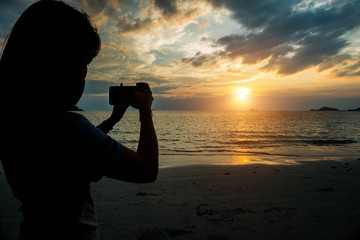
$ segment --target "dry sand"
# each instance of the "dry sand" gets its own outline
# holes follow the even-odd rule
[[[298,165],[253,165],[231,166],[196,166],[165,168],[160,170],[158,180],[152,184],[131,184],[104,178],[92,186],[92,192],[96,207],[101,237],[102,240],[142,240],[185,239],[222,240],[253,239],[360,239],[360,160],[345,162],[326,161],[318,162],[308,162]],[[0,180],[0,240],[15,240],[21,215],[17,210],[19,204],[12,196],[1,169]]]

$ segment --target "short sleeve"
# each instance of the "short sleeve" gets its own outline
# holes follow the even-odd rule
[[[92,181],[96,181],[100,180],[102,176],[106,176],[109,169],[113,169],[113,167],[118,166],[115,162],[118,162],[121,157],[121,153],[122,145],[118,142],[106,134],[96,127],[83,116],[77,113],[76,119],[73,123],[73,128],[76,138],[78,142],[76,145],[80,148],[75,151],[80,151],[81,159],[82,157],[81,163],[83,164],[82,168],[87,174]]]

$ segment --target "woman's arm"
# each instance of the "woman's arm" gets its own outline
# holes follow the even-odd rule
[[[134,103],[130,105],[135,108],[139,109],[141,127],[140,125],[140,135],[137,152],[135,152],[124,146],[122,147],[119,159],[109,171],[107,176],[116,179],[131,182],[142,183],[146,183],[155,181],[158,173],[158,142],[153,122],[151,108],[153,100],[151,91],[148,85],[143,83],[137,83],[139,90],[135,92],[135,98]]]
[[[96,127],[98,128],[105,133],[107,133],[112,129],[115,124],[121,120],[126,111],[128,107],[127,105],[116,105],[118,106],[114,106],[113,109],[111,116]]]

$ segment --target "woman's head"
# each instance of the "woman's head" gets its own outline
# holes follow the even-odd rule
[[[64,2],[49,0],[41,0],[30,6],[20,17],[11,31],[7,39],[0,62],[0,80],[1,92],[5,91],[10,92],[22,92],[20,98],[26,98],[27,102],[60,108],[64,109],[72,106],[78,101],[82,93],[84,85],[84,69],[100,51],[100,39],[96,29],[91,23],[88,15],[77,10]]]

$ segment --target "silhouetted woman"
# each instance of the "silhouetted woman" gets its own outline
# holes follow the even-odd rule
[[[0,126],[1,141],[0,148],[0,157],[9,183],[15,196],[21,203],[20,210],[23,214],[24,219],[20,227],[20,239],[98,239],[98,232],[93,203],[89,192],[91,181],[97,181],[103,176],[130,182],[151,182],[156,179],[158,168],[158,149],[156,135],[152,121],[151,108],[153,97],[148,84],[140,83],[135,99],[131,105],[139,110],[141,123],[140,136],[137,152],[133,152],[110,137],[106,134],[122,117],[128,106],[115,106],[111,117],[97,127],[93,126],[86,118],[71,111],[80,98],[83,92],[88,65],[100,50],[100,39],[95,28],[91,23],[87,15],[60,1],[44,0],[33,4],[23,13],[14,26],[7,39],[0,61],[0,105],[1,109]]]

